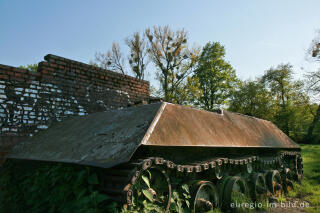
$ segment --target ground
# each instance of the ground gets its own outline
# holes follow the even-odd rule
[[[304,169],[304,173],[303,180],[301,185],[296,184],[294,190],[290,192],[287,196],[278,200],[278,207],[281,203],[292,206],[289,208],[283,208],[279,207],[275,208],[270,208],[265,212],[272,213],[278,212],[285,213],[298,213],[302,212],[313,213],[320,212],[320,145],[301,145],[302,149],[302,153]],[[304,206],[308,205],[311,207],[307,208],[298,206]],[[296,206],[292,207],[293,204],[296,203]]]
[[[96,172],[93,168],[85,167],[79,167],[71,165],[54,165],[41,168],[35,172],[28,173],[23,170],[15,171],[12,164],[6,164],[7,169],[0,170],[0,208],[0,212],[48,212],[49,207],[51,212],[93,212],[97,213],[108,212],[118,212],[116,203],[109,203],[106,195],[99,193],[96,189],[99,185],[99,183]],[[320,145],[302,145],[302,153],[304,168],[304,177],[301,185],[295,184],[294,190],[285,196],[273,199],[273,202],[278,204],[278,208],[270,207],[260,211],[247,209],[243,212],[261,212],[274,213],[278,212],[283,213],[299,213],[303,212],[312,213],[320,212]],[[300,204],[311,206],[308,208],[298,207]],[[290,205],[292,207],[281,208],[281,203],[286,206]],[[221,212],[217,210],[214,213]],[[8,209],[12,211],[5,211]]]

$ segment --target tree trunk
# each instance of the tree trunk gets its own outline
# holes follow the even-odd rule
[[[314,128],[318,122],[320,118],[320,105],[319,103],[318,108],[316,112],[316,115],[315,115],[313,120],[308,129],[308,132],[304,139],[305,144],[306,143],[310,143],[312,142],[311,139],[312,141],[313,132]]]
[[[166,101],[170,102],[171,101],[167,99],[169,99],[168,92],[168,75],[166,74],[164,74],[164,86],[165,100]]]

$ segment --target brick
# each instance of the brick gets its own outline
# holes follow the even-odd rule
[[[126,107],[128,103],[143,99],[149,96],[149,82],[138,80],[133,77],[95,67],[83,63],[48,54],[45,58],[46,61],[40,62],[38,72],[32,73],[25,70],[4,65],[0,65],[0,79],[7,81],[13,80],[18,81],[16,87],[29,89],[31,81],[33,86],[30,90],[21,90],[20,95],[32,105],[38,93],[40,96],[39,103],[47,104],[51,107],[57,107],[60,111],[54,115],[59,119],[66,117],[64,113],[66,111],[78,112],[78,107],[70,104],[76,99],[87,112],[95,112],[96,109],[91,105],[96,99],[104,101],[110,107]],[[30,116],[26,118],[19,119],[21,122],[26,119],[29,120],[25,123],[21,123],[22,128],[17,131],[18,124],[11,124],[16,126],[12,126],[5,132],[0,132],[0,134],[28,135],[36,129],[33,126],[40,124],[45,125],[50,123],[50,121],[44,120],[40,117],[35,119],[31,119],[32,115],[36,113],[35,109],[31,107],[23,116]],[[111,90],[121,90],[127,92],[130,96],[130,100],[123,96],[107,95],[114,94]],[[90,101],[88,101],[88,87],[90,90]],[[40,116],[49,116],[49,111]]]
[[[0,75],[0,79],[4,80],[8,80],[9,78],[9,76],[7,75]]]

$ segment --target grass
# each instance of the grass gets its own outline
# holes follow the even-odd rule
[[[286,200],[285,196],[281,195],[280,194],[278,198],[277,196],[277,200],[280,204],[282,202],[286,202]]]
[[[303,159],[304,171],[303,180],[301,185],[297,184],[294,185],[294,190],[289,192],[288,197],[298,198],[309,202],[311,207],[306,209],[307,212],[320,212],[320,145],[301,145],[302,149],[302,155]]]
[[[115,213],[118,206],[112,206],[106,197],[98,193],[96,189],[99,183],[94,170],[85,167],[75,168],[71,166],[66,166],[57,165],[48,168],[41,169],[37,172],[26,173],[22,171],[19,173],[6,171],[3,170],[0,176],[0,212],[8,212],[7,209],[15,209],[10,212],[21,212],[16,210],[18,209],[22,212],[46,212],[42,209],[48,210],[49,205],[51,208],[52,212],[62,212],[63,209],[66,212],[90,212],[112,212],[107,210],[113,209]],[[304,168],[304,173],[303,180],[301,185],[297,184],[294,185],[294,190],[289,192],[288,197],[309,202],[311,207],[305,210],[310,213],[320,212],[320,145],[302,145],[302,153]],[[285,202],[287,197],[279,197],[278,202]],[[240,197],[241,202],[250,202]],[[220,213],[220,210],[216,210],[209,213]],[[261,211],[267,211],[267,209],[257,209]],[[236,209],[241,211],[246,209]]]
[[[232,200],[231,202],[235,204],[237,203],[240,204],[248,204],[248,206],[240,206],[242,207],[232,209],[232,212],[239,213],[249,213],[253,211],[251,210],[249,205],[253,202],[252,201],[247,195],[237,192],[232,192]]]

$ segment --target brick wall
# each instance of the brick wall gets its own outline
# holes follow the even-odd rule
[[[0,64],[0,151],[4,152],[21,138],[31,136],[41,130],[49,127],[53,122],[60,121],[64,118],[70,115],[84,115],[90,113],[125,107],[137,101],[149,99],[149,82],[136,79],[132,77],[109,71],[86,64],[50,54],[44,57],[45,61],[39,63],[37,72],[33,72],[26,70]]]

